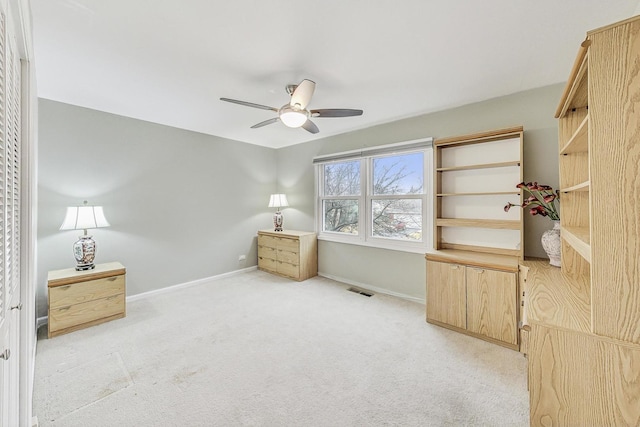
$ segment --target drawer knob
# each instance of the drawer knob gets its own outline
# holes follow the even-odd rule
[[[0,359],[7,360],[9,359],[11,354],[9,349],[5,349],[3,353],[0,354]]]

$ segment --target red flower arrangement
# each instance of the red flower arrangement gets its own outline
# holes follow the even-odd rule
[[[551,220],[559,220],[560,217],[554,201],[558,200],[558,192],[553,190],[553,188],[547,185],[540,185],[536,182],[532,182],[526,183],[522,182],[516,186],[516,187],[531,194],[525,199],[522,205],[520,205],[509,203],[504,207],[504,211],[508,212],[510,208],[516,206],[524,208],[529,208],[529,213],[532,215],[548,216]]]

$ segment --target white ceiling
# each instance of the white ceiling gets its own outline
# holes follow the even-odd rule
[[[585,32],[631,16],[640,7],[639,0],[349,0],[276,0],[266,1],[232,0],[32,0],[38,92],[40,97],[245,142],[277,148],[367,127],[377,124],[565,81]],[[285,86],[306,78],[318,83],[309,108],[356,108],[365,110],[361,117],[313,119],[321,131],[315,135],[277,123],[257,129],[249,129],[252,125],[275,116],[273,112],[222,102],[220,96],[278,107],[289,101]]]

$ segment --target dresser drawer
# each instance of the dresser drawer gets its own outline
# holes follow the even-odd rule
[[[108,297],[119,294],[125,294],[125,275],[118,275],[84,282],[49,288],[49,307],[52,308],[62,307]]]
[[[49,329],[50,333],[71,327],[78,326],[94,321],[107,318],[121,314],[124,318],[125,308],[125,296],[123,293],[109,297],[78,304],[52,309],[49,312]]]
[[[277,270],[276,265],[277,265],[277,261],[275,259],[258,256],[258,267],[262,269],[275,272]]]
[[[267,258],[275,260],[277,259],[276,252],[278,251],[274,248],[276,247],[262,246],[258,246],[258,256],[260,257]]]
[[[267,247],[269,247],[275,249],[277,246],[278,238],[276,237],[265,235],[258,235],[258,246]]]
[[[297,239],[279,237],[278,239],[277,237],[277,249],[282,250],[284,250],[292,252],[298,252],[299,250],[299,240]]]
[[[290,264],[299,265],[299,254],[296,252],[291,252],[279,250],[277,254],[277,260],[280,261],[285,262]]]
[[[285,262],[277,261],[277,273],[296,279],[300,278],[299,277],[299,266]]]

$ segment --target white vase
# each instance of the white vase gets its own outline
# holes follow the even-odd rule
[[[560,220],[553,220],[554,225],[552,229],[545,231],[542,235],[541,241],[542,245],[550,260],[550,265],[558,267],[562,266],[561,265],[561,252],[560,229]]]

